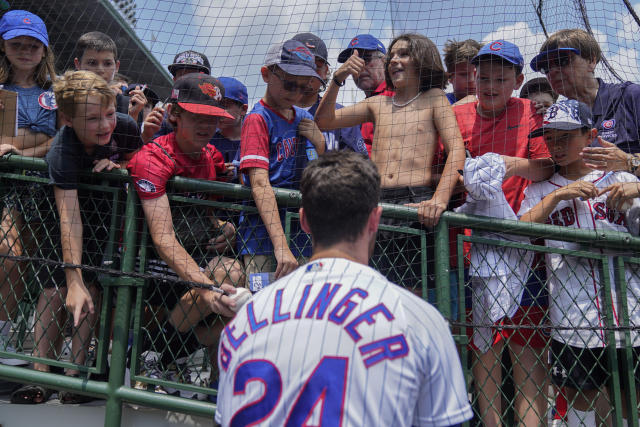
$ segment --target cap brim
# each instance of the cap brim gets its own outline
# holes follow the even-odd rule
[[[476,55],[473,59],[472,57],[471,63],[475,65],[479,65],[478,64],[481,60],[481,58],[486,57],[495,57],[500,58],[518,67],[522,68],[523,64],[516,62],[509,58],[498,54],[486,53],[482,53],[484,54]]]
[[[203,104],[188,103],[178,102],[178,105],[185,110],[192,113],[212,116],[223,117],[231,119],[234,119],[234,117],[221,108],[209,105]]]
[[[192,64],[185,64],[175,63],[173,64],[172,64],[167,67],[169,71],[173,74],[175,74],[177,70],[182,69],[191,69],[200,70],[207,74],[210,74],[210,70],[204,66],[200,65]]]
[[[32,37],[38,40],[48,47],[48,40],[41,34],[37,32],[27,29],[13,29],[15,30],[10,30],[1,35],[4,40],[9,40],[18,37],[23,36],[27,36]]]
[[[547,57],[551,54],[564,51],[572,52],[578,54],[580,54],[578,50],[574,48],[562,47],[563,48],[558,48],[550,50],[544,51],[537,55],[530,61],[530,66],[534,72],[539,72],[540,68],[540,64],[546,62]]]
[[[544,133],[550,130],[564,130],[568,131],[580,129],[585,127],[579,124],[566,122],[556,122],[545,125],[541,128],[536,129],[529,134],[529,138],[535,138],[544,135]]]
[[[353,52],[353,48],[349,48],[344,50],[339,54],[337,61],[339,62],[337,63],[342,63],[346,62]]]
[[[322,81],[324,80],[320,77],[314,69],[304,65],[292,64],[281,63],[277,65],[285,72],[292,75],[297,76],[305,76],[314,77]]]

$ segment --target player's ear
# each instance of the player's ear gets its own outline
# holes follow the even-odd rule
[[[76,56],[74,59],[74,65],[76,70],[80,70],[80,62],[78,58]]]
[[[269,70],[266,66],[262,66],[260,72],[261,70],[261,75],[264,82],[267,83],[268,83],[269,75]]]
[[[368,219],[367,224],[367,231],[375,235],[377,232],[382,212],[382,206],[376,206],[371,212]]]
[[[58,114],[60,121],[61,124],[68,127],[72,127],[72,118],[70,117],[66,114],[62,113],[62,111],[58,110]]]
[[[311,231],[308,222],[303,208],[299,208],[299,217],[301,228],[302,228],[304,232],[311,235]]]
[[[518,90],[522,84],[524,80],[524,74],[521,73],[516,76],[516,83],[515,90]]]

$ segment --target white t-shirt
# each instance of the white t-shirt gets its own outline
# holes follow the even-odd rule
[[[606,326],[604,314],[602,309],[604,288],[600,274],[601,262],[587,258],[550,253],[546,255],[547,276],[550,296],[549,315],[551,326],[570,329],[552,329],[551,336],[555,339],[576,347],[601,347],[605,346],[606,332],[602,327]],[[606,205],[607,193],[594,198],[585,200],[574,199],[560,202],[550,214],[547,222],[551,224],[581,229],[627,232],[624,212],[609,210]],[[573,182],[556,173],[549,180],[530,184],[525,191],[525,198],[521,205],[519,216],[523,215],[534,207],[548,194]],[[634,255],[628,252],[603,251],[599,249],[591,249],[581,244],[546,239],[546,245],[550,247],[574,250],[585,250],[598,254],[608,254],[609,274],[612,291],[612,313],[615,326],[619,326],[620,307],[615,290],[613,255]],[[627,286],[627,303],[631,326],[640,326],[640,267],[627,263],[625,270]],[[593,171],[580,179],[584,181],[593,182],[598,188],[604,188],[616,182],[638,182],[637,177],[625,172],[617,172],[609,175],[600,171]],[[631,332],[633,346],[640,346],[640,335],[636,332]],[[623,334],[616,333],[616,342],[618,347],[624,347]]]
[[[223,331],[219,349],[220,380],[216,421],[223,425],[251,425],[396,426],[446,426],[460,423],[472,417],[459,358],[447,323],[434,307],[407,291],[391,283],[379,273],[365,265],[339,258],[324,258],[307,264],[256,294],[239,312]]]

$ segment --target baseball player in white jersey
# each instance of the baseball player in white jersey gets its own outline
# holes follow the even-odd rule
[[[591,169],[583,162],[580,151],[594,140],[598,131],[593,128],[589,106],[574,100],[566,100],[553,105],[546,111],[543,127],[532,132],[530,138],[543,135],[550,153],[559,170],[547,181],[530,184],[526,190],[519,214],[523,221],[547,223],[574,228],[627,232],[625,213],[640,194],[640,183],[636,177],[626,172],[604,172]],[[569,425],[596,425],[595,414],[592,408],[597,392],[606,383],[609,375],[605,349],[606,337],[604,320],[603,279],[600,275],[600,261],[553,253],[545,255],[550,296],[549,308],[552,331],[551,359],[553,380],[558,386],[567,387],[567,402],[575,402],[567,412]],[[640,327],[640,270],[635,265],[627,264],[625,274],[627,286],[627,306],[630,326]],[[620,326],[620,303],[615,291],[613,256],[632,254],[594,249],[595,253],[609,255],[609,274],[612,286],[612,312],[615,325]],[[585,248],[577,243],[547,240],[545,245],[557,248],[577,250]],[[636,363],[640,348],[640,336],[637,331],[630,332]],[[616,347],[624,347],[624,335],[616,332]]]
[[[362,155],[342,151],[327,153],[306,167],[301,181],[302,207],[300,212],[302,228],[312,234],[314,254],[310,262],[256,294],[237,314],[224,330],[219,347],[220,378],[216,421],[225,426],[267,425],[290,426],[446,426],[459,424],[472,417],[458,354],[447,323],[434,307],[393,283],[366,265],[374,246],[381,210],[379,206],[380,178],[374,164]]]

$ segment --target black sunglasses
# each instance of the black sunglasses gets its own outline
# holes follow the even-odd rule
[[[573,49],[572,50],[560,51],[553,55],[554,56],[549,55],[543,63],[539,67],[539,71],[545,75],[549,73],[551,69],[556,67],[560,68],[568,66],[571,62],[574,54],[578,55],[581,53],[577,50]]]
[[[281,82],[284,90],[290,92],[299,92],[303,93],[307,91],[308,89],[308,84],[304,85],[299,85],[295,82],[290,80],[286,80],[286,79],[275,72],[272,72]]]

